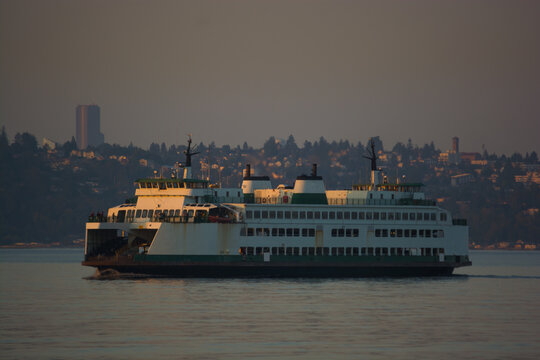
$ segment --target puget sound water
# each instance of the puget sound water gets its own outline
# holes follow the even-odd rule
[[[94,280],[94,270],[80,265],[83,249],[0,249],[0,359],[254,359],[540,359],[540,252],[471,251],[473,266],[456,270],[456,275],[442,278],[317,279],[177,279],[125,278],[110,280]]]

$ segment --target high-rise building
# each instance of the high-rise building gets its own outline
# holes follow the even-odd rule
[[[459,138],[457,137],[453,137],[452,140],[452,151],[455,153],[459,153]]]
[[[85,149],[89,146],[98,146],[104,142],[104,136],[100,131],[100,108],[96,105],[79,105],[76,109],[76,137],[77,147],[80,149]]]

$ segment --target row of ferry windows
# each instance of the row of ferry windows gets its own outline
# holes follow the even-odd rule
[[[156,216],[158,216],[162,214],[165,216],[180,216],[180,210],[178,209],[160,210],[156,210],[154,211],[153,209],[147,210],[137,209],[139,210],[128,210],[126,215],[127,217],[142,218],[151,218],[155,215]]]
[[[435,256],[440,254],[444,254],[444,248],[396,248],[374,247],[364,247],[360,248],[356,247],[240,247],[239,252],[240,255],[262,255],[265,253],[270,253],[273,255],[306,255],[321,256],[325,255],[340,256],[374,255],[381,256],[386,255],[395,256],[408,256],[412,255]]]
[[[403,221],[413,220],[436,221],[437,217],[435,212],[383,212],[329,211],[286,211],[264,210],[246,210],[246,219],[304,219],[357,220],[405,220]],[[440,213],[440,221],[447,221],[447,213]]]
[[[138,184],[141,189],[147,188],[149,189],[153,188],[157,189],[178,188],[205,188],[206,183],[197,183],[199,182],[194,183],[188,182],[189,183],[177,182],[142,182]]]
[[[277,236],[281,237],[285,236],[294,237],[299,237],[301,233],[302,237],[315,237],[315,229],[311,228],[302,228],[304,229],[296,228],[260,228],[242,228],[240,234],[242,236]]]
[[[390,237],[392,238],[397,237],[414,238],[418,237],[423,238],[440,238],[444,237],[444,230],[420,229],[375,229],[375,237]]]

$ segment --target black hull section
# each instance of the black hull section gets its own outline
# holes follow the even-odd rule
[[[229,264],[225,265],[219,264],[167,264],[145,263],[131,264],[86,262],[82,264],[95,267],[101,272],[110,269],[126,274],[138,274],[159,277],[204,278],[345,278],[368,277],[410,277],[451,276],[455,267],[469,265],[464,263],[458,264],[423,264],[419,265],[407,264],[402,264],[394,266],[387,264],[364,264],[356,266],[327,265],[321,266],[272,264],[274,265],[250,264],[235,265]]]

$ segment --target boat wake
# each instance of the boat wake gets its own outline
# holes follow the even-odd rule
[[[152,276],[143,274],[129,273],[121,273],[116,270],[112,269],[107,269],[101,270],[97,269],[93,275],[83,278],[89,280],[122,280],[143,279],[147,279],[154,278],[157,276]]]

